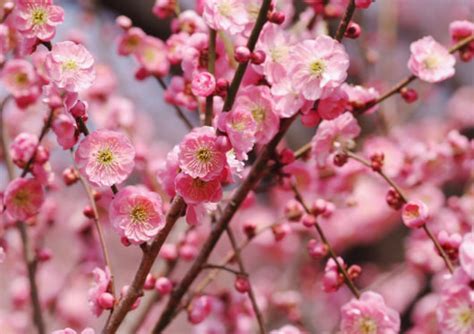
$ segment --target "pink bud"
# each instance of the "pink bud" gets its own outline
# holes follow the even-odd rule
[[[146,278],[143,289],[144,288],[146,290],[150,290],[154,289],[156,281],[156,278],[150,273],[149,273]]]
[[[121,15],[117,17],[115,21],[117,25],[118,26],[124,30],[127,30],[132,27],[132,22],[130,18],[126,16],[122,15]]]
[[[228,80],[221,78],[217,80],[216,85],[216,94],[220,96],[225,96],[227,93],[229,87],[229,83]]]
[[[237,276],[234,283],[234,286],[237,291],[241,293],[246,293],[248,292],[250,288],[250,284],[247,278],[243,276]]]
[[[309,127],[314,127],[320,123],[321,119],[319,115],[316,110],[312,109],[311,110],[311,111],[301,116],[301,122],[304,126]]]
[[[104,309],[112,309],[114,305],[115,299],[113,295],[107,292],[106,292],[104,293],[103,293],[99,296],[98,301],[99,306]]]
[[[162,258],[169,261],[173,261],[173,260],[177,259],[178,255],[178,251],[176,245],[169,243],[165,243],[162,247],[160,252],[159,255]]]
[[[304,209],[300,202],[294,199],[290,199],[286,204],[284,211],[285,217],[290,221],[299,221],[303,215],[304,211]]]
[[[126,247],[130,246],[131,244],[131,243],[128,238],[124,237],[120,237],[122,238],[120,240],[122,244]]]
[[[266,57],[266,56],[265,52],[261,50],[257,50],[251,54],[251,60],[253,64],[258,65],[262,64],[265,61]]]
[[[405,225],[410,228],[418,228],[422,226],[427,222],[429,215],[427,206],[423,202],[419,201],[413,201],[405,204],[402,209],[402,219]]]
[[[373,0],[355,0],[355,5],[357,8],[361,8],[366,9],[369,7]]]
[[[351,265],[348,269],[347,271],[349,276],[351,279],[355,279],[360,276],[360,275],[362,272],[362,268],[358,265]]]
[[[43,262],[49,261],[52,257],[52,255],[53,255],[51,250],[46,248],[44,248],[36,250],[36,259],[37,257],[38,261]]]
[[[216,142],[218,150],[222,152],[227,152],[232,149],[232,145],[229,140],[227,136],[223,135],[217,138],[217,142]]]
[[[320,258],[324,257],[327,255],[328,251],[327,247],[322,243],[314,239],[308,240],[307,249],[310,256],[317,259]]]
[[[272,226],[272,231],[274,235],[276,241],[281,241],[290,231],[290,227],[286,224],[278,224]]]
[[[139,67],[135,73],[135,76],[136,80],[141,81],[147,78],[150,74],[144,67]]]
[[[327,218],[331,217],[334,212],[336,208],[335,204],[331,202],[326,202],[326,210],[322,213],[322,217]]]
[[[291,149],[285,148],[280,152],[280,162],[285,165],[289,164],[295,161],[295,156],[294,152]]]
[[[41,145],[37,147],[37,148],[34,161],[39,164],[42,165],[46,163],[49,159],[50,155],[49,152],[50,151],[43,146]]]
[[[194,259],[197,255],[198,251],[196,247],[193,245],[187,244],[183,244],[179,249],[179,255],[182,259],[186,261],[190,261]]]
[[[216,82],[214,77],[211,73],[207,72],[199,72],[201,73],[194,74],[192,79],[191,88],[192,92],[195,96],[206,97],[211,95],[214,93],[216,86]]]
[[[73,117],[81,117],[81,118],[87,115],[88,104],[87,103],[80,100],[78,100],[76,104],[70,109],[70,112]]]
[[[69,186],[73,184],[79,180],[79,176],[77,171],[73,168],[71,167],[64,169],[62,176],[63,176],[63,180],[66,185]]]
[[[236,46],[234,53],[234,57],[237,62],[242,63],[249,61],[251,54],[250,50],[245,46],[238,46],[237,48]]]
[[[418,98],[418,95],[415,89],[403,87],[400,91],[401,96],[407,103],[411,103],[415,102]]]
[[[91,206],[86,206],[83,210],[83,212],[84,216],[90,219],[95,219],[95,215],[94,211]]]
[[[302,220],[303,225],[306,227],[310,228],[316,225],[317,221],[315,216],[311,214],[304,214]]]
[[[256,227],[255,223],[251,222],[245,222],[243,226],[243,228],[244,232],[248,239],[250,239],[254,237],[256,232]]]
[[[155,289],[162,295],[164,295],[168,294],[172,291],[173,285],[171,281],[168,278],[164,277],[159,277],[156,281],[155,285]]]
[[[274,12],[269,13],[268,16],[268,21],[275,24],[280,25],[285,21],[285,14],[282,12],[272,11]]]
[[[201,297],[194,298],[188,310],[188,320],[193,324],[197,324],[205,320],[212,310],[212,306],[211,299],[207,296],[199,296]]]
[[[360,25],[354,22],[350,22],[344,34],[345,37],[353,39],[357,39],[360,35],[361,33],[361,29]]]
[[[328,206],[328,202],[323,199],[318,199],[314,201],[313,202],[310,208],[310,212],[315,216],[321,215],[322,214],[326,211]]]

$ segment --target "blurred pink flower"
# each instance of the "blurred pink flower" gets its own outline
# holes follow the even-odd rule
[[[214,76],[208,72],[200,72],[193,75],[191,87],[192,91],[195,96],[206,97],[211,95],[215,92],[216,82]]]
[[[80,172],[92,183],[101,186],[111,186],[123,182],[133,170],[134,166],[135,150],[129,139],[122,133],[106,130],[99,130],[92,133],[81,141],[75,153],[75,161]]]
[[[17,178],[9,183],[5,191],[3,198],[3,204],[5,208],[5,215],[12,220],[18,220],[23,221],[33,216],[38,213],[44,201],[44,193],[41,184],[36,179],[22,178]]]
[[[163,217],[162,202],[160,196],[156,193],[148,190],[141,186],[127,186],[119,191],[119,192],[111,202],[109,212],[109,218],[113,226],[121,237],[125,237],[133,244],[138,244],[149,241],[162,229],[165,223]]]
[[[414,42],[410,46],[411,55],[408,63],[408,67],[413,74],[422,80],[432,83],[440,82],[453,76],[455,72],[454,66],[456,61],[454,56],[450,54],[446,48],[434,40],[430,35]]]
[[[198,204],[208,202],[218,202],[222,197],[222,190],[221,185],[219,180],[215,179],[209,181],[205,181],[201,179],[197,178],[193,178],[187,174],[181,173],[176,177],[175,183],[176,187],[176,192],[181,196],[182,196],[186,203],[191,204]]]
[[[93,283],[92,287],[88,290],[88,297],[89,305],[91,309],[93,314],[98,317],[102,314],[103,309],[100,305],[100,299],[103,294],[108,292],[109,289],[109,285],[111,281],[111,274],[109,268],[105,266],[105,271],[97,267],[93,271]]]
[[[37,148],[38,140],[37,136],[29,133],[21,133],[17,135],[10,145],[10,152],[12,160],[15,164],[21,168],[23,168],[26,164],[33,156]]]
[[[429,213],[428,208],[423,202],[419,201],[410,201],[403,206],[402,211],[402,218],[405,225],[409,228],[418,228],[424,225],[427,221],[429,217]]]
[[[37,76],[33,66],[30,62],[22,59],[13,59],[6,62],[1,73],[1,80],[8,92],[13,95],[17,99],[28,99],[33,103],[40,94],[41,93],[37,84]]]
[[[170,66],[166,53],[166,46],[163,41],[157,38],[150,36],[145,36],[141,42],[137,50],[134,54],[140,65],[150,74],[160,76],[164,76],[168,74]]]

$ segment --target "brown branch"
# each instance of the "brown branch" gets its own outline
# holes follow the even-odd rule
[[[247,274],[241,271],[237,270],[234,269],[224,265],[212,264],[209,263],[202,266],[202,269],[215,269],[219,270],[226,271],[236,276],[247,276]]]
[[[209,33],[208,59],[208,70],[213,76],[215,73],[216,49],[216,37],[217,35],[216,30],[210,28]],[[211,96],[206,97],[205,116],[204,121],[204,125],[211,126],[213,118],[213,106],[214,94],[209,95]]]
[[[355,0],[350,0],[348,4],[344,15],[338,27],[337,31],[335,35],[335,39],[339,42],[341,42],[343,38],[349,24],[355,11]]]
[[[252,306],[256,316],[260,334],[265,334],[265,329],[263,317],[257,303],[254,291],[252,286],[250,283],[250,279],[248,274],[245,268],[235,237],[229,225],[226,230],[228,236],[238,264],[241,273],[248,277],[247,278],[249,285],[248,295],[251,301]]]
[[[173,292],[164,310],[152,333],[160,333],[167,327],[171,320],[183,297],[200,272],[204,263],[206,263],[209,256],[237,210],[245,199],[248,194],[256,185],[259,181],[265,169],[267,163],[273,155],[274,150],[288,129],[295,117],[282,120],[279,131],[271,141],[263,148],[242,185],[237,190],[225,208],[218,222],[216,222],[210,235],[203,245],[201,250],[193,264],[183,279]]]
[[[345,283],[355,297],[358,298],[360,297],[360,292],[353,282],[348,273],[341,263],[339,262],[338,257],[326,236],[323,230],[320,225],[316,221],[315,227],[323,243],[328,250],[330,256],[335,262],[337,266],[339,271],[342,275]],[[310,214],[309,208],[306,204],[301,194],[294,183],[292,183],[292,189],[295,195],[295,197],[301,204],[306,212],[306,213]]]

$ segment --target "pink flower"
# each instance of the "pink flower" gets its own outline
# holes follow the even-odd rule
[[[293,86],[295,90],[303,94],[304,97],[309,100],[316,100],[332,89],[341,85],[345,80],[347,76],[347,70],[349,66],[349,58],[342,44],[327,36],[319,36],[314,40],[305,40],[297,44],[290,53],[290,57],[291,63],[289,69]]]
[[[197,107],[197,101],[196,97],[192,94],[191,87],[191,83],[180,76],[173,76],[169,85],[167,89],[164,94],[165,101],[171,104],[182,106],[190,110],[195,110]]]
[[[175,197],[175,179],[179,172],[179,146],[177,145],[167,154],[166,161],[162,162],[157,169],[157,178],[166,193],[171,197]]]
[[[46,58],[45,64],[46,70],[50,78],[59,88],[63,88],[72,92],[78,92],[90,88],[95,78],[94,59],[87,49],[83,46],[70,41],[66,41],[55,44]]]
[[[363,109],[368,105],[376,100],[380,95],[376,89],[372,87],[366,88],[362,86],[358,85],[355,86],[344,83],[342,87],[348,95],[349,103],[354,110]],[[370,114],[378,110],[379,106],[376,105],[365,111],[366,114]]]
[[[21,168],[23,168],[26,164],[33,156],[37,148],[38,143],[38,139],[36,135],[34,135],[27,133],[20,133],[12,142],[10,145],[10,152],[12,160],[15,164]]]
[[[44,193],[41,184],[36,179],[18,178],[9,183],[4,193],[3,202],[6,215],[12,220],[18,220],[23,221],[37,214],[44,201]]]
[[[432,83],[439,82],[449,78],[453,76],[455,72],[454,67],[456,61],[454,56],[450,54],[446,48],[434,40],[431,36],[428,36],[414,42],[410,46],[411,55],[408,63],[408,67],[413,74],[422,80]]]
[[[361,8],[365,9],[369,7],[373,1],[374,0],[355,0],[355,5],[357,8]]]
[[[326,292],[335,292],[344,284],[344,280],[342,276],[339,271],[337,264],[331,257],[327,262],[325,267],[323,279],[323,290]],[[347,267],[342,258],[338,257],[337,260],[343,267]]]
[[[386,305],[382,296],[374,292],[369,291],[362,293],[360,299],[353,299],[341,308],[341,332],[347,334],[366,334],[370,333],[391,334],[396,334],[400,332],[400,317],[397,312]]]
[[[117,231],[121,237],[126,237],[132,244],[138,244],[149,241],[154,238],[163,227],[165,223],[163,216],[162,203],[160,196],[156,193],[148,190],[140,186],[127,186],[119,191],[111,203],[109,211],[109,218],[113,226]]]
[[[457,42],[474,34],[474,23],[466,20],[460,21],[462,20],[457,20],[459,21],[453,21],[449,26],[450,35],[451,35],[453,41]]]
[[[1,73],[2,82],[9,93],[10,93],[16,98],[32,96],[34,100],[40,93],[37,83],[37,77],[33,65],[28,61],[21,59],[12,59],[6,63]]]
[[[209,181],[205,181],[201,179],[197,178],[193,178],[187,174],[181,173],[176,177],[175,184],[176,188],[176,192],[184,199],[186,203],[191,204],[198,204],[208,202],[218,202],[222,197],[222,190],[221,185],[219,180],[215,179]]]
[[[132,171],[134,167],[135,150],[129,139],[121,133],[107,130],[99,130],[92,133],[84,139],[79,145],[75,153],[75,161],[79,170],[90,182],[99,186],[111,186],[124,181]]]
[[[89,289],[88,296],[89,305],[92,311],[95,316],[100,316],[104,308],[100,304],[100,298],[104,293],[108,293],[109,287],[111,280],[111,274],[109,268],[105,266],[105,271],[101,269],[96,267],[93,271],[93,276],[94,281],[92,287]]]
[[[331,94],[326,97],[319,100],[317,111],[320,116],[323,120],[331,120],[336,118],[345,111],[347,105],[348,97],[347,93],[342,89],[336,88]]]
[[[327,159],[332,152],[343,149],[350,148],[354,145],[352,139],[358,136],[361,130],[357,121],[351,113],[344,113],[333,120],[327,121],[322,121],[315,135],[312,140],[312,151],[319,165],[322,166],[327,163]]]
[[[214,76],[208,72],[201,72],[193,74],[192,84],[191,88],[194,95],[202,97],[206,97],[211,95],[215,92],[216,82]]]
[[[53,5],[53,0],[18,0],[15,9],[15,16],[14,25],[17,30],[28,38],[37,38],[43,41],[50,41],[54,36],[56,32],[56,26],[60,24],[64,21],[64,11],[62,7]]]
[[[159,18],[162,19],[166,18],[174,14],[175,13],[176,5],[176,0],[156,0],[154,5],[152,9],[153,14]]]
[[[424,203],[420,201],[412,201],[405,204],[402,209],[402,219],[405,225],[410,228],[418,228],[424,225],[427,221],[429,217],[428,207]]]
[[[188,320],[193,324],[197,324],[201,322],[208,317],[212,310],[212,301],[210,297],[203,295],[204,296],[195,297],[192,301],[188,309]]]
[[[308,101],[299,93],[295,90],[289,78],[284,80],[278,81],[271,87],[271,92],[274,97],[275,103],[275,110],[280,117],[285,118],[290,117],[294,115],[301,109],[306,109],[311,107],[313,103]]]
[[[118,42],[118,54],[125,56],[132,54],[138,51],[146,35],[143,30],[137,27],[132,27],[126,31],[120,38]]]
[[[179,165],[183,172],[194,178],[199,178],[206,181],[218,177],[222,172],[226,163],[226,159],[225,152],[222,151],[217,144],[217,138],[215,131],[212,127],[205,126],[195,129],[190,133],[186,135],[180,145],[179,160]]]
[[[279,125],[279,118],[274,109],[273,99],[267,86],[246,86],[238,96],[234,107],[234,111],[238,108],[242,108],[250,112],[257,126],[256,135],[255,135],[257,143],[264,144],[268,143],[278,131]]]
[[[227,133],[227,135],[238,158],[246,158],[246,154],[252,149],[255,143],[255,135],[257,128],[257,124],[250,111],[242,107],[236,107],[232,112],[220,113],[218,121],[220,130]]]
[[[146,36],[141,42],[135,54],[135,56],[139,63],[148,73],[159,76],[164,76],[168,74],[170,66],[166,53],[166,45],[160,39],[150,36]]]
[[[51,127],[56,136],[58,143],[62,148],[66,150],[74,147],[78,140],[77,128],[75,120],[73,119],[71,115],[65,113],[61,113],[55,117]]]
[[[249,20],[243,1],[233,0],[209,0],[204,2],[204,8],[203,17],[206,24],[214,30],[223,30],[232,35],[242,32]]]
[[[462,243],[459,248],[459,257],[461,266],[470,278],[474,281],[474,233],[469,233],[464,236]]]

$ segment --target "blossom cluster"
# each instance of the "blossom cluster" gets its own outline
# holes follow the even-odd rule
[[[160,23],[170,22],[170,34],[156,38],[124,14],[102,27],[107,40],[115,40],[113,57],[124,62],[126,77],[100,56],[88,37],[62,24],[72,11],[59,0],[0,1],[0,79],[3,94],[0,110],[2,179],[0,229],[0,266],[6,267],[5,310],[0,311],[0,332],[74,334],[113,333],[117,331],[162,333],[175,318],[170,331],[204,333],[246,333],[299,334],[337,331],[346,334],[438,333],[474,334],[474,139],[473,86],[462,86],[462,72],[474,56],[474,23],[459,17],[441,30],[439,40],[430,35],[420,36],[404,47],[406,57],[398,68],[408,76],[392,88],[371,76],[380,72],[376,62],[383,62],[382,51],[363,28],[370,12],[383,10],[371,0],[306,0],[297,6],[288,0],[199,0],[193,8],[181,8],[178,0],[156,0],[150,11]],[[122,80],[140,88],[150,83],[162,88],[163,104],[154,106],[159,117],[139,112],[138,102],[120,92]],[[172,146],[156,140],[175,116],[187,129]],[[424,109],[425,117],[410,117],[416,108]],[[155,104],[158,93],[143,97]],[[89,12],[82,20],[98,20]],[[187,319],[175,316],[186,311]],[[395,1],[405,12],[403,1]]]

